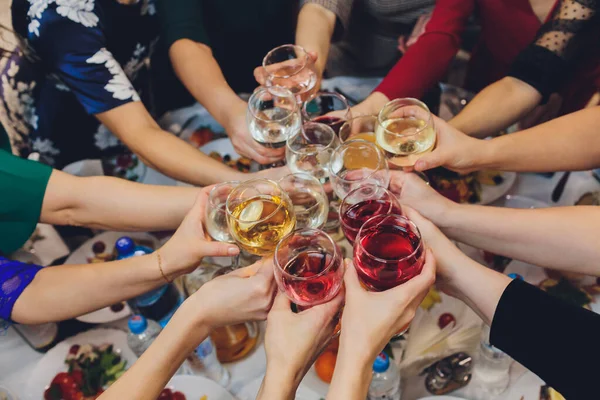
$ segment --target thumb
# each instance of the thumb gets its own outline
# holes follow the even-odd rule
[[[273,310],[284,311],[290,311],[291,313],[291,303],[287,296],[286,296],[284,292],[280,291],[278,291],[271,309]]]
[[[344,277],[344,282],[346,286],[346,291],[349,292],[362,289],[362,288],[358,279],[357,273],[354,265],[352,261],[348,259],[344,261],[346,269]]]
[[[202,257],[208,256],[217,257],[221,257],[234,256],[239,254],[239,248],[233,244],[213,241],[204,241],[202,245],[201,253]]]
[[[308,51],[308,54],[312,61],[315,62],[317,61],[318,57],[318,53],[314,51]]]
[[[446,157],[443,151],[438,148],[429,153],[423,155],[419,158],[415,164],[414,169],[420,172],[435,168],[440,166],[444,166],[446,162]]]

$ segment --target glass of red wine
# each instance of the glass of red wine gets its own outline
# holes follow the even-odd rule
[[[281,240],[276,249],[274,257],[275,265],[274,275],[279,287],[300,310],[328,302],[336,296],[342,287],[344,271],[341,250],[328,234],[320,230],[308,228],[304,228],[293,232]]]
[[[305,120],[320,123],[327,125],[333,129],[335,133],[339,135],[340,128],[344,123],[352,117],[350,107],[345,97],[340,94],[333,92],[319,92],[313,97],[302,105],[302,115]]]
[[[401,207],[395,195],[385,188],[379,185],[367,183],[350,192],[344,199],[341,204],[339,213],[342,230],[346,238],[350,243],[354,243],[360,229],[366,221],[375,216],[381,215],[396,214],[401,215]]]
[[[416,225],[403,216],[395,214],[375,216],[366,221],[360,229],[354,244],[354,261],[359,279],[366,288],[373,291],[383,291],[397,286],[408,281],[420,273],[424,264],[425,252],[421,235]]]

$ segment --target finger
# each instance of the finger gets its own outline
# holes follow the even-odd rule
[[[395,171],[390,171],[391,178],[390,181],[390,191],[391,191],[396,194],[400,194],[404,185],[406,179],[407,173],[397,170],[393,170]]]
[[[398,287],[404,290],[404,291],[411,299],[418,296],[431,287],[435,281],[435,275],[436,261],[431,250],[427,249],[425,256],[425,262],[420,274]]]
[[[239,248],[233,244],[213,241],[208,241],[203,244],[203,248],[202,250],[203,256],[220,257],[234,256],[240,253]]]
[[[309,51],[308,54],[311,59],[313,62],[313,63],[317,61],[318,57],[318,53],[314,51]]]
[[[261,259],[249,266],[235,270],[229,274],[233,275],[245,278],[253,276],[259,271],[265,261],[265,259]]]
[[[285,311],[290,311],[291,313],[291,303],[287,296],[286,296],[284,292],[279,291],[276,296],[272,306],[270,310]]]
[[[446,154],[440,148],[435,149],[431,152],[421,156],[415,164],[414,169],[420,172],[446,165]]]
[[[347,258],[344,262],[346,269],[344,276],[344,282],[346,286],[346,291],[349,293],[358,290],[362,290],[362,287],[358,278],[356,270],[354,265],[352,261]]]
[[[266,278],[271,281],[274,277],[274,272],[273,270],[274,266],[273,259],[274,258],[270,257],[269,258],[263,259],[261,264],[258,268],[255,275],[257,276],[261,276]]]

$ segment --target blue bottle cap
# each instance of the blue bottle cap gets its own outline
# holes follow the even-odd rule
[[[135,245],[134,241],[129,237],[125,236],[124,236],[120,238],[115,242],[115,247],[119,255],[123,256],[131,253],[134,251]]]
[[[134,315],[128,319],[128,326],[130,330],[133,334],[140,334],[144,332],[146,330],[147,326],[147,322],[146,318],[141,315]]]
[[[509,275],[508,273],[508,277],[512,278],[510,279],[515,279],[524,280],[522,276],[518,274],[514,273],[510,273]]]
[[[390,362],[389,358],[385,352],[381,352],[376,358],[373,365],[373,371],[379,373],[384,372],[389,368]]]

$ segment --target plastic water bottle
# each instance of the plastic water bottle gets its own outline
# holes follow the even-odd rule
[[[368,400],[400,400],[401,396],[400,387],[400,375],[394,363],[390,361],[389,357],[385,352],[381,352],[377,357],[373,365],[373,377],[368,392]]]
[[[173,284],[167,284],[142,295],[136,297],[128,302],[131,308],[137,313],[156,321],[164,328],[177,309],[183,303],[183,297]],[[153,250],[144,246],[136,246],[133,240],[129,237],[120,237],[114,244],[118,254],[117,259],[120,260],[126,258],[151,254]]]
[[[220,362],[217,357],[216,349],[210,337],[207,337],[188,358],[190,368],[192,373],[204,375],[216,382],[222,386],[227,387],[230,381],[230,373]]]
[[[490,329],[486,324],[482,331],[479,351],[475,359],[474,367],[472,375],[473,379],[471,384],[477,393],[476,398],[486,399],[492,396],[499,395],[505,391],[509,383],[510,378],[509,373],[513,359],[508,355],[490,344],[489,339]]]
[[[161,332],[161,327],[156,321],[148,320],[143,315],[134,315],[129,318],[128,324],[130,332],[128,333],[127,340],[128,345],[133,352],[138,357],[140,357]]]

